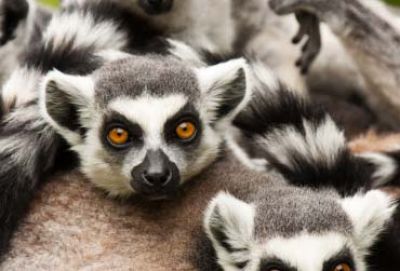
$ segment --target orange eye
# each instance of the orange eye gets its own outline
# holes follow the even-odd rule
[[[125,129],[118,127],[110,129],[107,136],[108,140],[112,145],[119,146],[125,145],[129,140],[129,133]]]
[[[352,271],[352,269],[348,264],[344,263],[338,265],[331,271]]]
[[[176,128],[176,135],[182,140],[187,140],[191,139],[196,135],[197,131],[197,129],[195,125],[191,122],[181,122]]]

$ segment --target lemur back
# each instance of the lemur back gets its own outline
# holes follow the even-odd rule
[[[245,168],[235,158],[227,155],[193,180],[175,200],[161,202],[151,202],[136,200],[121,203],[104,197],[103,193],[92,188],[91,184],[79,174],[67,175],[47,184],[39,193],[27,218],[16,235],[12,245],[13,249],[0,267],[6,270],[19,270],[29,268],[37,270],[62,270],[66,268],[74,269],[84,267],[89,267],[100,270],[108,269],[131,270],[197,270],[192,259],[194,239],[201,231],[203,211],[212,197],[220,190],[228,190],[239,197],[251,191],[257,191],[263,186],[273,181],[274,177],[265,177]],[[40,235],[40,242],[35,238]]]

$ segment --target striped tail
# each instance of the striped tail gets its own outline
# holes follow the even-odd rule
[[[59,138],[55,136],[54,132],[40,119],[38,109],[36,105],[29,105],[9,114],[1,126],[0,141],[0,256],[4,254],[7,250],[9,245],[9,241],[19,222],[27,210],[33,195],[38,186],[40,180],[44,178],[51,170],[58,150],[62,143]]]
[[[371,185],[369,181],[374,170],[370,163],[363,158],[352,154],[348,148],[343,132],[327,113],[304,97],[288,89],[278,81],[270,71],[255,63],[254,67],[255,87],[254,95],[247,108],[235,119],[234,125],[238,128],[233,149],[248,165],[257,160],[257,167],[266,171],[273,170],[277,171],[287,179],[291,184],[316,188],[323,187],[333,187],[344,195],[353,194],[363,188],[367,188]]]
[[[124,44],[123,37],[115,25],[95,23],[92,14],[79,12],[67,13],[54,16],[46,30],[41,41],[29,48],[24,59],[24,66],[15,71],[3,87],[1,94],[1,105],[2,120],[0,124],[0,257],[6,253],[12,236],[29,207],[30,202],[36,191],[47,175],[53,173],[57,165],[56,158],[63,155],[67,150],[67,146],[64,141],[42,117],[38,105],[39,95],[38,91],[41,80],[46,73],[54,69],[74,74],[89,74],[102,65],[107,59],[119,56],[111,53],[108,49],[119,49]],[[108,50],[106,54],[99,54],[103,50]],[[106,36],[99,35],[105,32]]]

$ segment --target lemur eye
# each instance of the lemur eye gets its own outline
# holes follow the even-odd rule
[[[192,122],[186,121],[181,123],[176,127],[176,128],[175,132],[179,139],[187,141],[192,139],[196,136],[197,132],[197,127]]]
[[[107,139],[110,144],[115,147],[123,147],[128,143],[130,139],[130,135],[128,131],[125,129],[121,127],[114,127],[109,130],[107,135]]]
[[[336,266],[335,267],[335,268],[331,270],[334,271],[352,271],[352,268],[346,263],[342,263]]]

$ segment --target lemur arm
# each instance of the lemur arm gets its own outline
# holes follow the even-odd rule
[[[328,1],[322,0],[272,0],[270,3],[271,7],[279,14],[306,12],[314,14],[320,20],[326,23],[339,38],[356,62],[368,86],[368,94],[371,98],[371,104],[379,115],[383,116],[383,122],[399,124],[400,120],[400,30],[370,9],[365,6],[359,1],[355,0],[351,1],[347,0]]]

